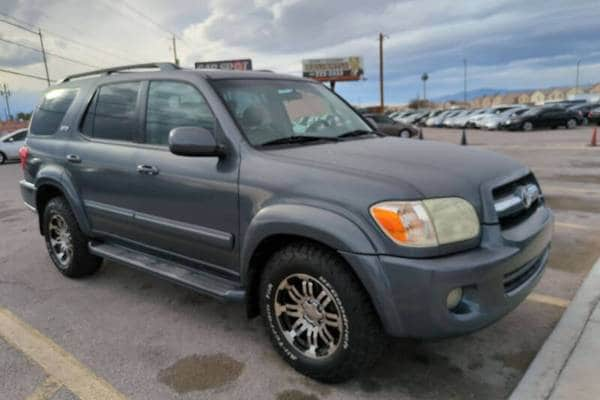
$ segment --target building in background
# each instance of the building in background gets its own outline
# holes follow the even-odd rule
[[[531,92],[524,92],[519,94],[517,99],[517,103],[520,104],[526,105],[531,104]]]
[[[536,90],[531,94],[530,98],[530,102],[534,104],[535,105],[543,105],[546,100],[546,95],[544,91],[540,90]]]
[[[561,88],[556,88],[554,89],[553,89],[547,94],[545,98],[545,102],[557,102],[566,100],[566,90]]]

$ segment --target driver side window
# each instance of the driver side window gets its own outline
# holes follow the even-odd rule
[[[213,132],[216,124],[215,118],[210,110],[206,101],[196,88],[186,83],[171,81],[151,81],[149,86],[146,119],[146,143],[158,145],[167,145],[169,132],[175,127],[201,127]]]

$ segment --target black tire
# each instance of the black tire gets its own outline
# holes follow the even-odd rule
[[[89,253],[88,248],[88,239],[81,231],[67,201],[62,197],[55,197],[48,202],[44,210],[43,219],[43,230],[47,249],[51,259],[56,267],[63,275],[73,278],[81,277],[92,274],[97,271],[101,264],[102,259]],[[64,226],[65,233],[61,235],[57,235],[57,225]],[[64,247],[57,243],[57,236],[61,236],[62,243],[67,243]],[[56,249],[68,247],[69,243],[71,247],[71,251],[62,251]]]
[[[574,118],[570,118],[566,123],[565,125],[567,129],[573,129],[577,127],[577,122]]]
[[[408,130],[404,129],[399,132],[399,136],[403,138],[411,138],[411,132]]]
[[[6,157],[4,153],[0,152],[0,165],[4,164],[6,161]]]
[[[336,253],[310,242],[299,242],[288,246],[277,252],[270,258],[261,277],[260,290],[260,302],[261,314],[272,343],[283,359],[299,372],[322,382],[335,383],[347,380],[363,370],[367,371],[380,357],[383,352],[387,339],[382,330],[378,317],[366,292],[342,258]],[[310,277],[311,283],[316,283],[317,293],[326,292],[331,295],[322,315],[327,315],[326,309],[333,307],[340,317],[337,322],[341,329],[331,328],[330,337],[337,337],[337,346],[329,354],[311,357],[294,343],[287,338],[282,327],[282,321],[289,316],[278,317],[275,312],[275,303],[282,295],[291,297],[291,291],[280,291],[281,284],[288,283],[297,276]],[[309,326],[308,311],[304,304],[296,309],[301,316],[294,321],[294,325],[299,321],[315,331],[323,328],[325,317],[321,320],[321,327],[316,327],[320,322],[312,322]],[[315,341],[323,343],[326,335],[314,334]],[[310,343],[310,330],[306,330],[306,343]],[[303,332],[296,335],[299,344]],[[293,327],[288,331],[288,337]],[[296,306],[302,303],[296,302]]]
[[[523,123],[522,127],[523,131],[529,132],[529,131],[533,130],[533,123],[529,121],[527,121]]]

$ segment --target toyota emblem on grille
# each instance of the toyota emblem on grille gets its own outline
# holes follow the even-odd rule
[[[519,186],[515,191],[515,195],[520,198],[523,205],[525,209],[529,209],[539,198],[540,194],[539,190],[537,186],[533,184],[529,184],[525,186]]]

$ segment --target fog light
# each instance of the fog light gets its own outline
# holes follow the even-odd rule
[[[458,305],[462,299],[463,295],[463,291],[462,288],[456,288],[452,290],[448,293],[447,300],[447,307],[450,311],[451,310],[458,306]]]

